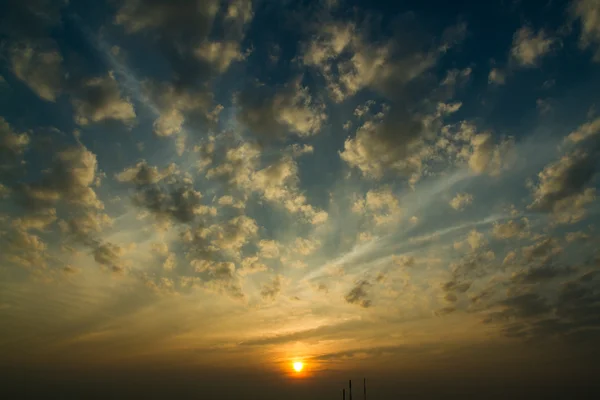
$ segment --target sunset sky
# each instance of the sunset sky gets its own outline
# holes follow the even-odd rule
[[[334,399],[353,378],[356,399],[362,399],[362,377],[367,377],[371,399],[426,398],[490,398],[508,396],[530,398],[548,391],[579,399],[572,390],[593,390],[600,366],[600,206],[596,196],[600,181],[600,7],[598,0],[382,1],[318,0],[4,0],[0,4],[0,394],[4,398]]]

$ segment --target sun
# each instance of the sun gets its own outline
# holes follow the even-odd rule
[[[304,366],[305,365],[301,362],[294,362],[293,365],[294,370],[297,372],[301,372]]]

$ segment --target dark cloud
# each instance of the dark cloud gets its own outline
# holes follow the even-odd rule
[[[460,293],[464,293],[471,287],[472,283],[473,282],[464,282],[451,281],[444,283],[442,286],[443,290],[447,291],[448,292],[452,292],[452,291]]]
[[[160,217],[167,217],[183,223],[188,223],[194,220],[197,215],[201,213],[205,206],[201,205],[201,193],[186,185],[178,186],[174,186],[170,188],[166,188],[156,185],[141,187],[133,198],[134,204],[140,207],[145,208]]]
[[[280,87],[269,87],[263,84],[249,85],[236,96],[236,103],[240,108],[238,118],[250,131],[261,139],[283,139],[288,132],[301,137],[309,136],[318,133],[327,118],[324,105],[318,101],[314,100],[307,87],[302,86],[301,81],[297,79]]]
[[[498,306],[503,310],[489,313],[484,320],[485,323],[510,321],[511,319],[520,318],[539,317],[551,311],[551,308],[544,298],[535,293],[526,293],[524,294],[516,295],[508,298],[498,303]]]
[[[96,77],[82,81],[73,91],[72,99],[71,99],[75,113],[74,117],[77,123],[81,125],[85,125],[106,120],[117,120],[126,123],[128,123],[135,119],[136,115],[133,106],[128,99],[122,97],[120,89],[112,73],[106,76]]]
[[[521,250],[524,257],[527,262],[539,262],[546,263],[550,262],[553,257],[558,254],[562,252],[562,249],[555,238],[548,237],[537,242],[532,245],[524,247]]]
[[[362,348],[343,351],[323,354],[310,358],[316,361],[326,361],[345,360],[354,358],[375,357],[380,357],[388,355],[395,355],[399,356],[403,354],[425,353],[430,349],[425,346],[401,346],[383,346],[367,348]]]
[[[555,295],[546,297],[534,292],[530,292],[511,296],[495,305],[502,309],[488,314],[484,322],[501,324],[502,332],[507,336],[530,340],[537,340],[553,337],[557,337],[574,344],[578,343],[576,339],[586,340],[578,344],[586,344],[591,340],[598,343],[600,328],[600,287],[598,283],[596,271],[589,271],[576,278],[561,284],[555,291]],[[552,279],[556,277],[551,273],[546,273],[543,279]]]
[[[512,276],[512,281],[516,283],[531,284],[548,281],[556,278],[568,276],[573,274],[578,270],[573,267],[568,266],[566,267],[559,267],[551,265],[545,265],[538,267],[533,267]]]
[[[21,40],[13,43],[9,50],[9,54],[12,72],[34,92],[41,98],[48,101],[55,101],[56,99],[64,89],[65,81],[63,67],[62,68],[63,59],[58,49],[56,43],[52,40],[47,39],[38,41],[26,40]]]
[[[461,283],[463,288],[466,286],[465,280],[469,280],[475,278],[479,278],[489,273],[491,268],[493,268],[492,262],[495,258],[495,253],[480,247],[475,251],[469,252],[463,257],[457,261],[450,264],[450,270],[452,274],[452,280],[448,283],[455,284]]]
[[[576,201],[576,197],[584,194],[584,189],[590,182],[593,177],[597,172],[597,158],[582,150],[577,150],[565,155],[559,160],[545,167],[543,171],[539,173],[539,183],[534,188],[533,196],[534,200],[530,208],[543,211],[557,211],[563,205],[565,200]]]
[[[597,1],[593,0],[577,0],[570,3],[569,11],[571,18],[580,20],[581,28],[579,39],[580,47],[585,48],[592,47],[594,52],[594,59],[596,62],[600,62],[600,24],[598,21],[598,16],[600,13],[600,7]]]
[[[186,86],[198,80],[206,81],[224,69],[225,57],[230,61],[237,56],[231,54],[231,44],[237,49],[236,45],[243,38],[246,25],[251,21],[253,14],[251,1],[240,0],[228,2],[217,0],[196,1],[178,0],[167,2],[156,0],[123,0],[115,18],[115,23],[124,27],[127,33],[147,34],[158,42],[165,56],[169,61],[178,85]],[[225,34],[214,40],[212,34],[217,32]]]
[[[63,60],[56,43],[49,36],[51,29],[59,25],[61,21],[61,8],[67,4],[67,0],[7,0],[3,6],[0,15],[0,33],[9,39],[9,45],[5,46],[12,72],[44,100],[54,101],[63,89],[64,79],[62,65]]]
[[[102,202],[98,199],[92,185],[96,182],[97,166],[96,155],[82,146],[67,148],[55,154],[51,168],[43,172],[41,181],[30,184],[23,184],[18,187],[21,197],[21,203],[29,209],[37,209],[50,207],[60,200],[79,206],[100,209],[104,207]]]
[[[46,36],[49,29],[59,24],[61,17],[61,8],[68,3],[66,0],[6,0],[0,20],[0,33],[19,38],[38,38]]]
[[[367,288],[372,285],[367,281],[362,280],[356,283],[355,285],[345,297],[346,302],[352,304],[356,304],[364,308],[370,307],[372,303],[370,299],[366,298],[368,297]]]
[[[102,265],[109,267],[113,272],[121,272],[125,269],[121,262],[121,257],[125,251],[121,247],[111,243],[106,242],[106,243],[99,244],[93,249],[93,254],[95,261]]]
[[[18,165],[18,161],[21,159],[23,154],[28,147],[30,142],[30,136],[26,133],[22,133],[16,132],[13,128],[4,118],[0,116],[0,176]]]
[[[147,209],[158,217],[185,223],[192,222],[197,215],[210,214],[216,210],[201,204],[202,194],[194,189],[191,183],[185,178],[180,177],[180,172],[174,164],[169,165],[166,169],[161,170],[142,161],[116,175],[117,180],[124,183],[133,183],[135,187],[135,193],[133,197],[133,203],[139,207]]]

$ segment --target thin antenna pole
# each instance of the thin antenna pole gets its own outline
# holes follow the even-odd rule
[[[345,400],[345,396],[346,398],[345,393],[345,389],[343,389],[342,392],[343,396],[343,400]]]
[[[352,400],[352,393],[351,380],[349,380],[349,400]]]
[[[366,378],[364,378],[363,386],[364,388],[364,400],[368,399],[367,398],[366,380]]]

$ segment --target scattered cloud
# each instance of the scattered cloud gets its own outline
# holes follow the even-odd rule
[[[345,300],[349,303],[358,305],[363,308],[367,308],[372,305],[372,301],[367,298],[368,294],[367,290],[372,285],[367,281],[362,280],[357,282],[354,286],[345,296]]]
[[[75,111],[75,119],[78,124],[83,125],[99,122],[106,120],[117,120],[126,123],[130,123],[136,116],[133,106],[129,100],[122,97],[121,92],[115,79],[113,74],[110,72],[108,76],[92,78],[84,82],[76,89],[72,99],[72,103]]]
[[[458,210],[462,210],[473,202],[473,195],[472,195],[468,193],[457,193],[457,194],[449,203],[452,208],[458,211]]]
[[[48,101],[55,101],[63,90],[65,85],[64,74],[62,67],[63,58],[57,49],[55,43],[47,41],[43,42],[24,41],[13,44],[10,50],[10,58],[12,70],[16,77],[23,81],[27,86],[41,98]]]
[[[595,52],[594,57],[594,61],[600,61],[600,7],[596,1],[592,0],[574,0],[569,9],[571,14],[574,18],[579,19],[581,24],[581,30],[579,38],[580,46],[585,49],[589,47],[593,47]]]
[[[240,108],[238,119],[254,134],[262,139],[274,139],[284,137],[289,133],[302,137],[310,136],[318,133],[327,119],[324,104],[316,101],[310,93],[308,87],[302,86],[300,79],[296,79],[280,88],[273,89],[262,84],[256,84],[245,89],[237,96],[236,101]]]
[[[536,33],[529,27],[526,26],[520,29],[514,34],[511,52],[511,57],[519,66],[526,67],[534,67],[538,66],[539,60],[544,56],[553,50],[556,43],[556,39],[547,36],[543,29]]]

